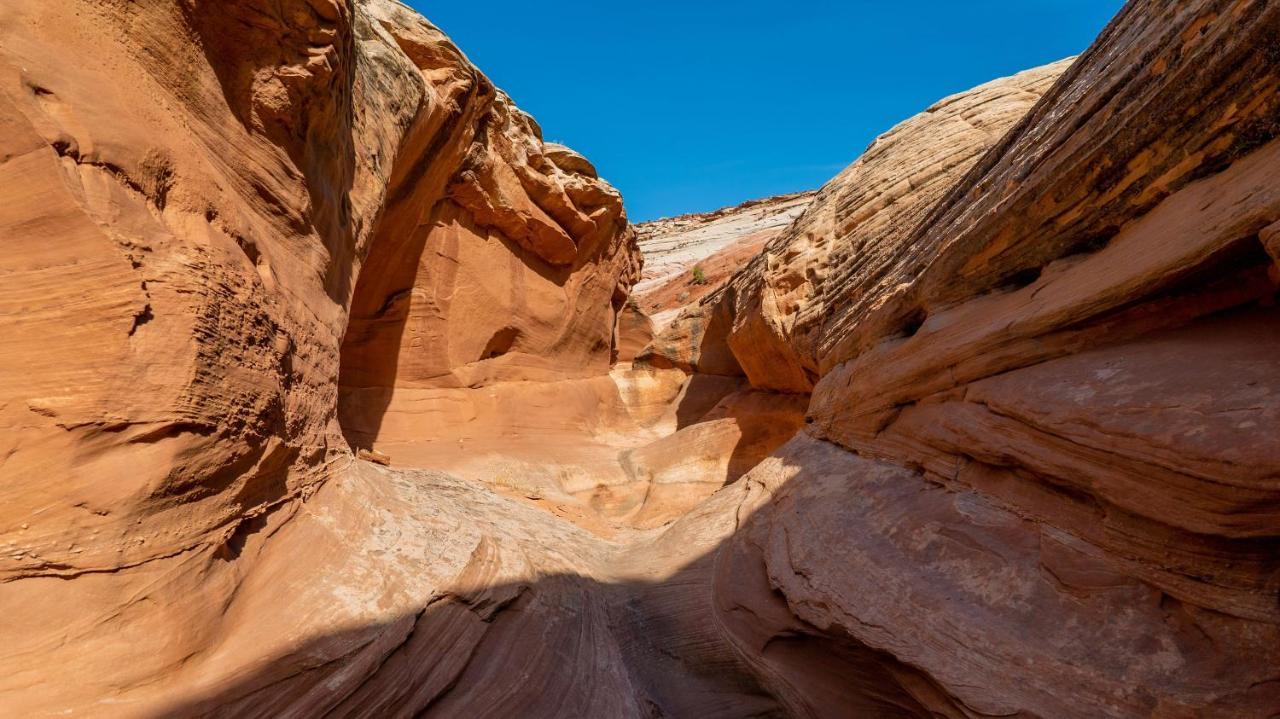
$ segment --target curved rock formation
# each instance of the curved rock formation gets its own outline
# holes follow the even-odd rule
[[[642,261],[619,196],[584,157],[551,142],[432,25],[393,0],[12,2],[0,7],[0,233],[6,240],[0,291],[0,492],[0,716],[703,717],[785,716],[1272,717],[1280,707],[1280,448],[1276,444],[1280,202],[1280,5],[1248,0],[1132,1],[1084,55],[949,97],[881,137],[748,265],[678,318],[630,363],[648,328],[631,295]],[[757,222],[738,211],[693,223],[741,240],[723,226]]]
[[[862,297],[878,296],[869,285],[879,278],[924,215],[1033,105],[1070,63],[1065,61],[992,82],[941,101],[878,137],[857,161],[821,189],[805,212],[712,296],[682,314],[655,342],[648,363],[696,368],[703,372],[744,374],[758,387],[787,392],[809,393],[818,374],[820,343],[842,335],[826,327]],[[725,348],[731,349],[734,361],[724,361]]]
[[[886,141],[942,123],[947,109],[1036,76],[1028,73],[957,97],[889,133],[821,193],[808,213],[754,263],[656,340],[642,359],[657,365],[748,377],[756,387],[812,393],[808,432],[744,479],[765,486],[752,534],[740,532],[733,539],[739,570],[767,567],[758,589],[723,579],[720,606],[752,617],[731,633],[788,687],[853,703],[874,695],[885,710],[952,715],[1119,716],[1270,716],[1280,704],[1277,500],[1273,342],[1279,276],[1269,240],[1280,209],[1268,178],[1276,173],[1276,67],[1259,48],[1275,47],[1280,13],[1272,4],[1133,2],[1056,84],[1036,83],[1043,98],[984,154],[944,174],[946,152],[913,163],[920,141],[893,150]],[[831,643],[889,673],[867,688],[810,669],[831,656]],[[770,660],[769,646],[798,632],[806,646]]]
[[[414,403],[417,392],[434,388],[476,387],[501,382],[604,374],[613,360],[617,320],[641,266],[619,193],[599,178],[593,166],[570,148],[542,142],[540,127],[476,70],[446,38],[409,9],[387,2],[368,5],[372,17],[415,65],[424,96],[391,171],[388,194],[352,299],[351,318],[342,350],[342,418],[344,431],[353,444],[372,446],[382,423]]]
[[[1,476],[5,494],[0,599],[6,614],[2,706],[18,715],[76,709],[93,713],[149,714],[209,682],[250,672],[257,653],[340,625],[299,607],[294,630],[240,608],[296,591],[282,584],[253,588],[255,567],[290,561],[304,574],[322,569],[306,548],[254,558],[254,539],[270,536],[319,491],[352,472],[347,436],[358,447],[388,412],[387,392],[399,385],[476,385],[543,374],[604,374],[611,363],[616,316],[639,272],[639,255],[619,197],[582,157],[561,146],[543,143],[536,124],[505,97],[437,30],[398,2],[295,0],[269,3],[184,1],[175,3],[7,3],[0,11],[0,170],[6,247],[0,317],[12,342],[0,356]]]

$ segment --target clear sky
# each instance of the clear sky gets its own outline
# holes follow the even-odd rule
[[[818,187],[857,157],[875,136],[942,97],[987,81],[1083,51],[1124,3],[1119,0],[555,0],[407,0],[457,42],[471,59],[541,123],[546,139],[569,144],[592,160],[603,176],[622,191],[632,221],[719,208],[753,198]]]

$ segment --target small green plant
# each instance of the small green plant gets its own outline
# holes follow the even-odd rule
[[[626,304],[627,308],[633,311],[640,311],[640,306],[638,301],[634,295],[627,297]]]
[[[703,285],[707,284],[707,279],[703,270],[700,266],[695,266],[691,271],[694,284]]]

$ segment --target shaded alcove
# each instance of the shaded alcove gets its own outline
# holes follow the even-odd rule
[[[339,420],[348,443],[354,448],[371,448],[381,432],[397,387],[453,389],[475,388],[501,382],[545,378],[561,372],[568,376],[592,366],[605,374],[608,359],[615,350],[616,307],[625,303],[626,294],[611,299],[609,313],[578,312],[583,273],[589,271],[590,254],[571,265],[553,266],[480,220],[449,198],[440,199],[425,190],[388,209],[375,232],[368,255],[358,274],[341,351],[339,379]],[[597,319],[600,323],[599,337],[592,336]],[[585,353],[575,348],[581,345],[593,348]]]
[[[425,248],[429,232],[408,232],[401,241],[384,237],[381,228],[375,235],[371,251],[357,279],[346,332],[341,346],[338,395],[338,418],[344,437],[353,449],[371,449],[388,406],[399,370],[400,348],[409,317],[413,288],[417,273],[418,259]]]

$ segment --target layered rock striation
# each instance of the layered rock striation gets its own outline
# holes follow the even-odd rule
[[[766,244],[787,229],[814,199],[815,192],[804,192],[751,201],[713,211],[645,222],[636,226],[639,246],[645,258],[644,274],[633,290],[633,298],[638,308],[651,317],[658,330],[662,329],[687,306],[695,304],[722,284],[744,264],[760,253]]]
[[[17,2],[0,6],[0,322],[7,340],[0,355],[0,716],[686,717],[803,716],[1272,717],[1280,706],[1280,449],[1276,445],[1280,198],[1273,182],[1280,163],[1280,6],[1251,0],[1132,0],[1085,54],[947,98],[888,132],[820,192],[647,227],[641,233],[654,257],[646,293],[758,242],[764,249],[638,349],[647,332],[640,250],[617,193],[584,157],[553,143],[434,26],[393,0]],[[357,460],[358,450],[376,450],[391,466]]]
[[[805,216],[720,291],[683,316],[641,356],[656,365],[746,377],[759,388],[811,394],[807,431],[776,457],[799,474],[760,467],[744,479],[768,486],[754,537],[735,536],[743,562],[765,564],[772,596],[732,602],[777,622],[769,630],[749,621],[741,630],[755,648],[794,631],[795,616],[820,629],[814,635],[879,656],[918,710],[952,715],[1267,716],[1278,706],[1277,669],[1276,481],[1271,350],[1279,275],[1268,242],[1280,208],[1266,178],[1275,173],[1276,76],[1269,56],[1280,16],[1269,3],[1130,3],[1091,49],[1051,82],[1063,65],[1023,74],[945,101],[878,140],[863,158],[825,188]],[[1035,92],[977,156],[953,166],[950,140],[929,153],[928,133],[941,138],[949,115],[994,93],[1020,95]],[[815,684],[802,662],[787,658],[768,665],[801,685]],[[919,139],[894,150],[892,142],[910,131]]]
[[[398,386],[476,386],[543,375],[606,374],[614,354],[617,313],[639,273],[640,257],[619,196],[576,152],[541,140],[539,129],[437,29],[395,1],[300,0],[263,3],[185,1],[172,3],[15,2],[0,8],[0,224],[6,243],[0,322],[11,340],[0,354],[0,486],[4,486],[0,602],[4,606],[2,713],[23,717],[63,711],[145,716],[255,671],[256,661],[288,648],[302,658],[310,638],[372,618],[390,599],[320,608],[272,562],[284,562],[321,592],[325,560],[348,569],[364,560],[321,541],[260,554],[254,546],[311,509],[328,518],[343,516],[350,498],[323,499],[354,469],[352,450],[370,444]],[[210,706],[216,714],[285,713],[283,696],[248,711],[224,696]],[[372,515],[361,515],[351,532],[372,531]],[[257,607],[288,606],[288,621]],[[287,711],[306,713],[313,705],[300,700]]]
[[[684,312],[653,342],[650,364],[682,366],[717,374],[745,374],[755,386],[782,392],[809,393],[819,372],[820,343],[837,334],[824,328],[855,302],[875,293],[866,286],[893,262],[893,254],[933,205],[1039,100],[1071,62],[1064,61],[995,81],[941,101],[876,138],[859,159],[820,190],[804,213],[710,296]]]

